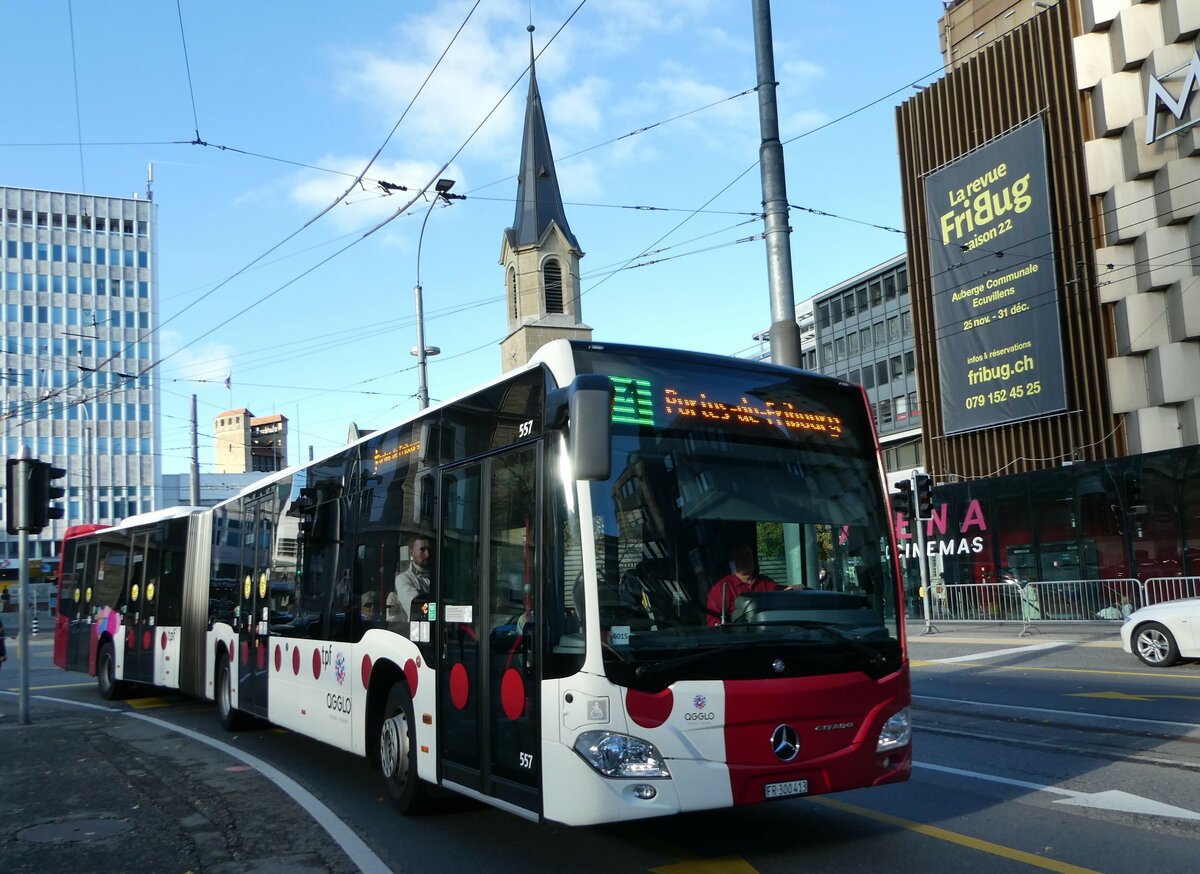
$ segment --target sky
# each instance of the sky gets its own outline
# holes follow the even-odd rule
[[[748,0],[454,0],[334,4],[312,0],[123,0],[119,3],[7,0],[0,49],[10,76],[4,116],[21,121],[0,131],[0,185],[144,198],[150,164],[158,213],[159,353],[163,472],[184,473],[190,462],[190,398],[197,396],[201,472],[213,472],[213,417],[235,407],[289,418],[291,463],[345,444],[350,423],[372,428],[394,424],[418,412],[414,286],[421,271],[426,344],[442,349],[427,365],[431,400],[453,398],[497,377],[506,322],[500,253],[503,230],[512,225],[533,22],[537,74],[568,222],[586,255],[580,262],[583,318],[597,339],[745,356],[771,322],[758,150],[760,145],[752,7]],[[791,215],[794,296],[797,302],[905,251],[894,108],[942,73],[938,34],[941,0],[793,2],[772,4],[778,110]],[[457,201],[432,209],[421,192],[439,178],[453,179]]]

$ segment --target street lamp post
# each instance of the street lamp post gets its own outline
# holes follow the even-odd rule
[[[416,261],[416,269],[417,281],[414,289],[416,322],[417,344],[413,351],[418,360],[418,398],[420,410],[426,409],[429,404],[429,399],[426,369],[426,360],[428,355],[437,354],[441,351],[436,347],[426,347],[424,333],[423,296],[420,278],[420,257],[425,227],[434,206],[441,200],[449,204],[450,198],[447,194],[455,182],[449,179],[439,179],[435,186],[436,193],[423,220],[419,236]]]

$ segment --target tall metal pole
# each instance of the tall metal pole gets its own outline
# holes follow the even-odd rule
[[[424,336],[423,292],[420,280],[420,260],[425,228],[434,206],[441,200],[449,202],[448,190],[455,184],[453,180],[439,179],[435,186],[436,192],[422,222],[418,243],[416,258],[416,284],[414,289],[417,342],[416,354],[418,361],[418,394],[419,408],[425,410],[429,404],[426,363],[427,357],[427,349]]]
[[[752,0],[754,26],[761,140],[760,162],[772,321],[770,335],[772,362],[798,368],[801,362],[800,333],[795,318],[795,305],[790,247],[790,231],[783,151],[779,136],[775,73],[769,0]]]
[[[194,507],[200,506],[200,496],[198,450],[197,397],[194,393],[191,397],[191,454],[190,477],[190,505]]]

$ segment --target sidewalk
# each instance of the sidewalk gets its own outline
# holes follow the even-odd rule
[[[907,617],[906,622],[906,638],[909,646],[927,643],[981,643],[1014,645],[1036,643],[1040,641],[1067,641],[1077,646],[1121,649],[1120,621],[1097,621],[1063,622],[1043,621],[1030,623],[1028,627],[1019,621],[931,621],[933,633],[925,633],[925,621],[919,617]]]
[[[357,868],[305,810],[256,770],[212,748],[131,715],[118,701],[111,710],[87,709],[40,699],[37,695],[56,696],[56,689],[30,693],[30,725],[19,724],[17,695],[7,693],[20,682],[15,640],[7,639],[9,659],[0,670],[0,868],[6,874],[75,874],[80,871],[209,872],[232,874],[250,871],[306,874],[355,872]],[[33,655],[31,673],[44,673],[50,658],[52,639],[41,632],[30,648]],[[86,681],[86,675],[59,673],[60,677]],[[97,697],[87,703],[105,704]]]

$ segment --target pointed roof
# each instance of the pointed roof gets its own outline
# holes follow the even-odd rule
[[[532,35],[534,27],[530,24],[530,79],[520,165],[514,224],[508,231],[509,243],[515,247],[537,244],[542,238],[550,223],[555,222],[573,249],[579,250],[579,245],[567,223],[557,179],[546,122],[536,81]]]

